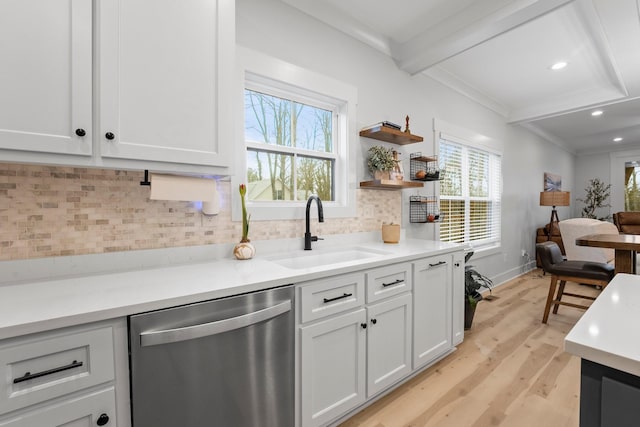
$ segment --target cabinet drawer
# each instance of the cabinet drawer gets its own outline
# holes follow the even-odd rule
[[[411,290],[412,286],[411,279],[411,268],[409,263],[402,263],[393,265],[372,269],[366,273],[366,285],[367,303],[376,301]]]
[[[101,423],[106,422],[105,427],[116,427],[115,406],[115,389],[111,387],[90,394],[67,400],[13,417],[5,421],[0,421],[0,427],[19,427],[36,426],[67,427],[71,426],[78,427],[91,427],[96,426],[99,418]]]
[[[0,385],[0,415],[8,412],[114,379],[113,331],[111,326],[98,329],[47,334],[37,339],[21,339],[0,345],[0,374],[2,378]]]
[[[301,286],[301,322],[303,323],[311,321],[358,307],[364,304],[364,273],[355,273],[336,277],[309,282]]]

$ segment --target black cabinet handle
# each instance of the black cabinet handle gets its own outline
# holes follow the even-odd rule
[[[102,426],[106,425],[109,421],[109,417],[107,414],[103,413],[98,418],[96,423],[98,426]]]
[[[47,370],[39,372],[32,374],[30,372],[26,372],[23,376],[15,379],[13,381],[14,384],[48,375],[67,370],[82,366],[84,362],[77,362],[75,359],[73,362],[67,365]]]
[[[371,323],[375,325],[377,323],[377,319],[373,318],[372,320],[371,318]]]
[[[109,132],[105,133],[105,138],[108,140],[112,140],[116,137],[115,136],[112,132]]]
[[[342,295],[337,297],[331,298],[324,298],[323,301],[324,303],[328,303],[334,301],[342,299],[347,298],[353,295],[352,293],[345,293]]]
[[[430,263],[429,266],[431,267],[435,267],[446,264],[446,261],[440,261],[440,262],[433,264]]]
[[[80,128],[79,128],[75,130],[75,134],[80,137],[84,137],[86,135],[86,131],[84,129]]]
[[[362,329],[366,329],[367,328],[367,324],[365,323],[361,323],[361,325]]]
[[[458,263],[457,261],[454,265],[455,267],[459,267],[460,265],[459,261]]]
[[[401,279],[398,279],[393,282],[387,283],[382,283],[382,286],[385,287],[386,287],[402,283],[405,281]]]

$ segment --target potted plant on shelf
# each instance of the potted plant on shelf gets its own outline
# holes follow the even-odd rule
[[[369,156],[367,164],[369,170],[376,180],[390,179],[390,173],[394,168],[395,164],[392,149],[381,146],[374,146],[369,149]]]
[[[477,271],[474,266],[467,264],[470,258],[473,256],[474,252],[468,252],[465,256],[465,306],[464,329],[467,330],[471,328],[477,304],[477,303],[483,299],[480,289],[484,288],[489,290],[490,292],[493,285],[492,280],[478,272]]]

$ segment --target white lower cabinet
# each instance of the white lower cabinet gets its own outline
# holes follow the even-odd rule
[[[367,397],[371,397],[399,380],[411,372],[411,337],[412,315],[411,293],[405,294],[367,307],[368,324],[367,329]]]
[[[451,254],[427,258],[413,263],[413,274],[414,278],[413,297],[414,322],[413,329],[413,368],[417,369],[429,363],[452,348],[452,283]]]
[[[455,252],[453,256],[452,289],[452,345],[456,346],[462,342],[464,337],[464,307],[465,291],[464,287],[465,275],[465,269],[464,252]]]
[[[301,348],[301,401],[302,425],[307,426],[321,426],[365,401],[366,312],[363,308],[333,317],[311,325],[300,328]]]
[[[411,288],[411,263],[400,263],[380,268],[308,282],[299,286],[300,360],[299,386],[301,394],[300,417],[302,426],[325,426],[407,376],[411,371],[412,305]]]
[[[126,319],[118,319],[19,337],[0,341],[0,422],[0,426],[23,427],[92,426],[125,427],[129,425],[128,396]]]
[[[72,399],[64,400],[58,403],[39,409],[33,410],[0,422],[1,427],[33,427],[37,426],[58,427],[116,426],[115,417],[115,392],[113,386],[99,391]]]

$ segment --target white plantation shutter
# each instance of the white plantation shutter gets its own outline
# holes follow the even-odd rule
[[[440,182],[440,211],[443,216],[440,226],[440,240],[461,243],[469,243],[472,247],[477,248],[496,245],[500,243],[501,185],[501,155],[468,145],[441,133],[439,143],[439,156],[440,168],[444,170],[443,178]]]

